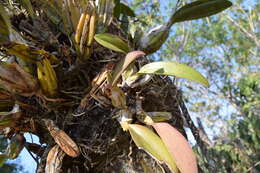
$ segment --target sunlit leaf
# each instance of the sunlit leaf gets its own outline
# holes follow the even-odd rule
[[[37,64],[37,72],[38,78],[41,88],[45,94],[52,96],[55,96],[57,92],[58,84],[56,73],[52,66],[51,66],[50,62],[46,57],[39,62]]]
[[[6,51],[12,55],[22,59],[27,62],[31,62],[35,63],[39,61],[44,57],[49,59],[52,65],[53,64],[59,64],[60,61],[53,55],[42,49],[39,49],[35,47],[29,46],[25,44],[16,42],[9,42],[3,45]]]
[[[178,173],[178,168],[177,168],[172,156],[171,155],[167,149],[165,145],[162,141],[159,136],[158,136],[151,130],[144,126],[139,125],[135,124],[129,124],[129,130],[132,137],[135,143],[139,148],[143,149],[158,161],[161,163],[166,163],[169,167],[174,173]]]
[[[126,43],[121,39],[117,36],[107,33],[104,33],[102,34],[96,34],[95,37],[94,37],[97,42],[103,46],[117,52],[126,53],[130,52],[129,51],[129,48],[127,44],[128,43]]]
[[[162,140],[167,147],[168,150],[173,156],[177,166],[181,173],[198,173],[197,163],[195,155],[192,150],[191,146],[188,143],[184,136],[169,124],[167,123],[154,123],[152,125],[156,131],[160,136]]]
[[[170,120],[172,118],[172,114],[169,112],[146,112],[151,119],[155,122],[160,122]]]
[[[226,9],[231,6],[232,6],[232,3],[230,1],[226,0],[200,0],[193,2],[186,5],[182,7],[171,17],[170,22],[171,23],[183,22],[184,21],[197,19],[210,16],[218,13]]]
[[[185,78],[202,84],[208,87],[209,87],[209,84],[206,78],[197,71],[190,67],[184,64],[181,64],[177,62],[169,61],[164,61],[166,62],[161,61],[159,62],[154,62],[146,65],[142,67],[138,73],[141,74],[153,74],[164,75],[175,76],[181,78]]]
[[[137,58],[145,55],[145,53],[141,51],[133,51],[129,53],[124,57],[126,58],[121,59],[117,64],[114,71],[113,72],[111,82],[112,80],[112,86],[116,84],[117,82],[117,81],[123,72],[128,68],[130,64],[136,60]]]

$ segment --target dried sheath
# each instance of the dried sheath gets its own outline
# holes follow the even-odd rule
[[[74,141],[62,130],[61,130],[56,126],[52,120],[46,120],[46,119],[44,120],[45,124],[50,132],[51,136],[53,137],[55,141],[66,154],[72,157],[77,157],[80,153],[80,151],[78,147]]]
[[[65,155],[65,154],[58,145],[55,145],[49,152],[47,158],[45,170],[46,173],[59,173],[61,170],[62,165],[62,161]]]

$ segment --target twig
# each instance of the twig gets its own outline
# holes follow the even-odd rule
[[[38,168],[39,163],[36,157],[34,157],[30,150],[29,150],[27,145],[25,145],[25,149],[26,148],[28,152],[35,161]]]
[[[191,118],[187,108],[183,100],[182,96],[182,92],[180,89],[178,92],[178,97],[179,105],[181,109],[183,115],[187,123],[189,128],[190,128],[192,133],[194,137],[197,142],[198,146],[200,147],[203,152],[205,148],[206,149],[204,142],[200,137],[199,132],[199,131],[195,125],[194,124]]]

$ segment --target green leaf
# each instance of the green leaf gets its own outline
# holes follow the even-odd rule
[[[117,3],[114,10],[114,17],[119,18],[120,16],[120,14],[124,14],[131,17],[135,17],[136,16],[133,10],[127,5],[123,3]]]
[[[97,42],[103,46],[117,52],[127,53],[129,52],[129,48],[127,44],[128,43],[126,43],[117,36],[107,33],[104,33],[102,34],[96,34],[95,37],[94,37]]]
[[[210,16],[218,13],[226,9],[231,6],[232,6],[232,3],[230,1],[226,0],[200,0],[193,2],[183,6],[175,13],[173,15],[170,20],[170,22],[171,24],[184,21],[197,19]]]
[[[208,87],[209,87],[209,83],[206,78],[199,73],[199,72],[188,66],[184,64],[181,64],[177,62],[169,61],[161,61],[159,62],[155,62],[148,64],[142,67],[138,73],[141,74],[153,74],[164,75],[175,76],[181,78],[185,78],[202,84]]]
[[[139,148],[143,149],[155,159],[161,163],[166,163],[169,167],[174,173],[178,173],[179,172],[174,160],[171,154],[170,154],[162,140],[161,140],[159,136],[158,136],[151,130],[144,126],[143,126],[136,124],[129,124],[129,129],[131,136],[138,147]]]

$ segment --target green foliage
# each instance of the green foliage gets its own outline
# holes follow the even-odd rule
[[[146,65],[142,67],[138,73],[141,74],[153,74],[164,75],[173,76],[181,78],[185,78],[202,84],[205,86],[209,87],[209,83],[206,78],[197,71],[190,67],[184,64],[181,64],[177,62],[169,61],[165,61],[167,62],[154,62]]]
[[[216,14],[222,11],[231,6],[232,6],[232,3],[230,1],[224,0],[197,0],[199,1],[195,1],[182,7],[174,13],[170,20],[170,23],[174,23],[191,20],[198,19],[205,17],[208,17],[212,15]]]
[[[157,160],[160,162],[165,163],[168,165],[173,172],[179,172],[175,162],[172,157],[165,145],[165,144],[161,139],[161,138],[156,135],[153,131],[148,128],[147,127],[136,124],[130,124],[129,127],[129,131],[135,143],[139,148],[143,149],[153,156]]]
[[[121,39],[117,36],[116,36],[108,33],[105,33],[101,34],[96,34],[95,37],[94,37],[97,42],[103,46],[112,50],[117,51],[115,52],[127,53],[129,52],[129,48],[127,44],[128,43],[126,43]]]

